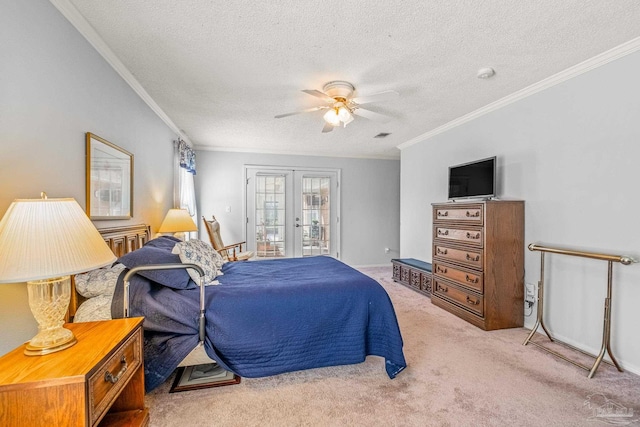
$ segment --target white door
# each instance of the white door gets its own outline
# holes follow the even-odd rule
[[[302,170],[255,166],[246,166],[247,185],[246,189],[247,245],[248,249],[254,251],[258,259],[328,255],[339,258],[339,170],[306,169]]]

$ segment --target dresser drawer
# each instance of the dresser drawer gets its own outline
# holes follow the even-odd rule
[[[472,292],[457,286],[450,282],[443,281],[437,277],[434,277],[434,282],[433,293],[436,295],[454,302],[472,312],[481,316],[484,314],[484,304],[483,297]]]
[[[442,263],[437,262],[433,264],[433,273],[446,278],[460,284],[477,292],[483,293],[483,274],[480,272],[473,272],[468,270]]]
[[[447,240],[453,242],[468,244],[479,247],[483,247],[483,234],[482,229],[476,228],[470,228],[436,225],[434,228],[434,238],[442,240]]]
[[[483,225],[483,209],[482,205],[467,205],[463,207],[438,207],[434,208],[433,217],[435,222],[454,222],[467,223],[477,225]]]
[[[433,251],[434,257],[461,264],[474,268],[481,269],[483,268],[483,253],[481,249],[475,249],[471,248],[465,249],[461,249],[442,244],[436,244]]]
[[[125,387],[132,376],[142,364],[142,329],[140,326],[129,338],[120,345],[104,363],[98,366],[95,373],[90,377],[88,382],[89,404],[89,410],[91,425],[95,424],[118,396],[121,390]]]

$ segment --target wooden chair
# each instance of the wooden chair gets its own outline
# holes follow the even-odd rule
[[[246,242],[241,242],[228,245],[224,245],[220,233],[220,224],[213,215],[212,220],[208,220],[203,216],[203,220],[213,247],[226,261],[236,261],[247,260],[253,257],[253,251],[243,251],[242,249]]]

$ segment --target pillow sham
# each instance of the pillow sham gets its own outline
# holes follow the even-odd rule
[[[218,273],[214,260],[215,256],[215,251],[212,246],[200,240],[194,239],[183,242],[176,243],[172,253],[177,253],[182,263],[190,263],[195,264],[202,268],[204,272],[204,285],[217,284],[213,283]],[[197,282],[199,278],[198,272],[192,269],[187,269],[188,273],[193,280]]]
[[[139,266],[155,264],[181,263],[180,257],[176,254],[172,254],[170,247],[156,247],[150,244],[153,240],[141,248],[124,255],[117,260],[130,269]],[[138,274],[161,285],[175,289],[192,289],[198,286],[193,282],[188,272],[184,269],[172,269],[170,270],[153,270],[141,271]]]
[[[167,235],[163,235],[148,241],[144,246],[168,249],[170,252],[177,243],[181,242],[181,240],[172,236]]]
[[[111,320],[112,318],[111,313],[112,295],[99,295],[83,302],[78,308],[73,319],[73,323],[96,321],[103,320]]]
[[[218,270],[218,275],[222,275],[223,274],[221,270],[224,264],[229,261],[224,259],[220,253],[214,249],[213,248],[214,262],[215,265]]]
[[[76,291],[85,298],[90,298],[102,295],[113,295],[116,285],[119,276],[125,268],[124,264],[117,263],[110,267],[106,267],[89,271],[85,273],[75,275],[74,279]]]

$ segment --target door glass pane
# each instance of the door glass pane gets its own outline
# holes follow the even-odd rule
[[[302,229],[303,231],[302,242],[303,249],[302,256],[310,256],[321,255],[330,253],[330,235],[329,231],[330,227],[330,177],[303,177],[302,180]]]
[[[256,175],[255,198],[255,208],[256,228],[255,232],[256,246],[256,256],[259,258],[281,257],[286,255],[285,238],[285,228],[286,224],[285,209],[285,177],[281,175],[261,175]]]

